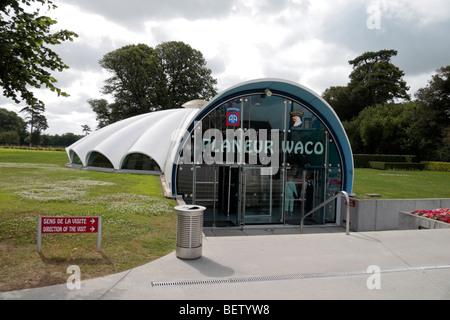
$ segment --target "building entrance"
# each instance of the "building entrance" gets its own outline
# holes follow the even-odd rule
[[[258,224],[277,224],[284,223],[283,206],[283,201],[284,177],[281,173],[274,174],[272,168],[260,167],[236,166],[219,166],[215,167],[196,167],[196,174],[195,198],[193,202],[207,207],[205,223],[208,226],[240,226]],[[208,177],[212,178],[207,181]]]
[[[321,119],[304,105],[299,102],[277,95],[265,96],[260,93],[233,98],[223,102],[195,124],[185,142],[177,169],[177,182],[178,194],[182,195],[186,203],[198,204],[206,207],[204,218],[204,227],[241,227],[250,225],[273,224],[299,225],[302,218],[311,210],[341,190],[342,182],[341,161],[334,139]],[[306,218],[305,224],[323,224],[336,222],[335,204],[331,203]]]
[[[286,167],[276,171],[269,167],[245,166],[196,166],[194,172],[194,181],[192,198],[185,194],[185,201],[201,205],[206,207],[204,225],[208,227],[242,227],[248,225],[268,225],[272,224],[299,225],[302,217],[314,207],[322,202],[323,196],[318,192],[321,188],[320,180],[322,176],[320,168],[304,169],[293,167]],[[306,222],[308,224],[322,224],[333,221],[334,215],[333,208],[329,208],[328,216],[325,209],[316,211]]]

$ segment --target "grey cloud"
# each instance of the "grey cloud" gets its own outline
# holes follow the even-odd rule
[[[128,1],[118,0],[65,0],[65,2],[79,7],[84,10],[104,16],[108,19],[125,26],[135,29],[141,27],[144,22],[152,19],[160,21],[177,18],[184,18],[188,20],[219,18],[225,17],[251,9],[244,4],[239,0],[222,0],[218,1],[204,0],[132,0]],[[310,0],[297,0],[294,4],[293,0],[260,0],[252,4],[251,10],[255,13],[263,15],[278,12],[291,6],[301,7],[307,10],[310,5]]]
[[[55,103],[51,105],[46,105],[46,110],[45,115],[49,124],[49,129],[45,132],[48,134],[60,134],[70,132],[77,134],[81,134],[81,125],[86,124],[90,125],[91,129],[95,129],[97,124],[95,118],[96,116],[86,101],[93,98],[86,94],[81,94],[78,97],[60,98],[59,103]]]
[[[262,15],[271,15],[279,12],[287,8],[291,9],[293,8],[297,9],[301,8],[303,10],[307,11],[310,6],[310,0],[299,0],[295,1],[291,0],[258,0],[257,2],[253,3],[251,9],[254,13],[258,13]],[[251,8],[245,6],[241,1],[237,0],[235,3],[235,8],[238,8],[242,10],[247,10]]]
[[[64,43],[53,48],[54,51],[57,52],[60,57],[64,62],[67,65],[71,68],[83,70],[90,70],[99,68],[98,61],[102,58],[104,54],[115,49],[111,42],[107,42],[105,37],[105,40],[97,47],[93,47],[81,42],[79,43]]]
[[[191,0],[187,1],[171,0],[138,0],[134,1],[112,0],[67,0],[64,2],[74,5],[91,12],[99,14],[117,23],[133,28],[140,27],[144,21],[152,19],[162,20],[181,17],[193,20],[209,17],[218,17],[228,15],[231,11],[233,6],[234,0],[213,1],[207,0]]]
[[[218,74],[223,72],[226,70],[227,62],[223,57],[218,56],[208,59],[207,63],[207,67],[211,69],[213,73],[214,74]]]
[[[448,32],[450,29],[450,21],[447,21],[425,26],[419,26],[413,23],[386,21],[386,36],[385,43],[395,49],[399,51],[398,57],[395,58],[396,64],[407,73],[411,75],[418,75],[450,64],[450,36]]]
[[[383,49],[394,49],[398,51],[398,56],[393,61],[402,70],[411,75],[422,74],[441,66],[450,64],[448,57],[450,56],[450,36],[448,32],[450,28],[450,21],[444,21],[422,25],[416,20],[403,18],[380,14],[380,29],[369,29],[366,24],[370,16],[366,11],[366,7],[362,3],[336,12],[326,24],[324,32],[321,36],[324,40],[347,48],[355,53],[355,57],[367,51],[377,51]]]

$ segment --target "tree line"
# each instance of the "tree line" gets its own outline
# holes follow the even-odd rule
[[[74,143],[84,136],[71,133],[65,133],[61,135],[51,135],[43,134],[39,131],[35,131],[31,134],[27,129],[27,125],[26,121],[16,113],[0,107],[0,144],[11,145],[34,145],[62,147],[66,147]]]
[[[425,87],[419,89],[413,98],[408,94],[409,88],[403,78],[404,72],[391,62],[392,57],[397,55],[397,50],[383,50],[376,52],[367,52],[348,62],[354,68],[349,76],[350,80],[346,86],[334,86],[326,89],[322,96],[333,108],[341,120],[349,138],[354,153],[381,154],[406,154],[415,155],[419,160],[450,161],[450,65],[439,68]]]

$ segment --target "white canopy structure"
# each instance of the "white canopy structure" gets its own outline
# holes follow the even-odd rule
[[[172,162],[166,162],[172,150],[176,150],[178,144],[194,116],[198,113],[199,108],[189,108],[175,109],[153,112],[136,116],[111,124],[81,139],[66,149],[70,161],[69,166],[97,169],[102,166],[108,170],[120,170],[135,169],[133,165],[126,165],[128,158],[132,155],[144,155],[147,161],[153,161],[158,165],[149,166],[143,171],[155,171],[164,173],[168,165],[167,173],[171,174]],[[99,165],[94,159],[99,156],[105,161]]]

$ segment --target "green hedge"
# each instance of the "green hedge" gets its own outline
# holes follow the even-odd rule
[[[0,148],[11,149],[30,150],[49,151],[65,151],[65,148],[63,147],[50,147],[34,146],[30,147],[25,145],[10,145],[8,144],[4,145],[0,144]]]
[[[413,161],[415,157],[414,155],[394,155],[372,154],[354,154],[354,164],[355,168],[369,168],[371,167],[369,162],[371,161],[388,162],[413,162]]]
[[[425,170],[438,171],[450,172],[450,163],[446,162],[437,162],[425,161],[421,161],[421,163],[425,164]]]
[[[425,164],[423,163],[397,162],[388,162],[374,161],[370,161],[369,163],[371,168],[375,169],[384,170],[424,170],[425,168]]]

